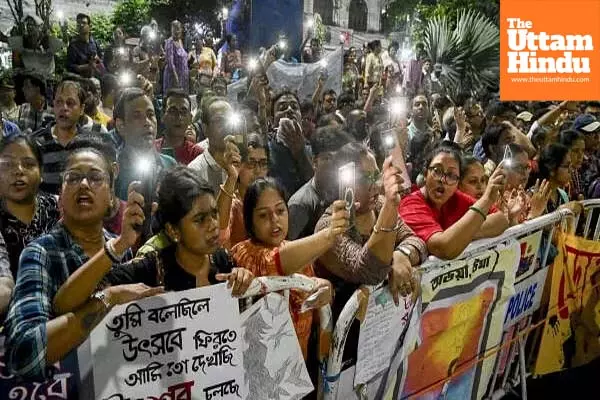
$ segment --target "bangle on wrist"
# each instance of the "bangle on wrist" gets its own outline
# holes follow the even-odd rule
[[[111,305],[109,300],[108,297],[104,291],[97,291],[91,295],[91,298],[96,300],[100,302],[104,305],[106,311],[108,311],[111,309]]]
[[[105,253],[110,260],[115,264],[117,264],[121,263],[124,257],[125,253],[119,254],[116,251],[114,247],[114,242],[117,240],[113,238],[111,239],[110,239],[104,243],[104,247]]]
[[[376,234],[383,233],[394,233],[398,231],[401,227],[401,225],[399,220],[393,228],[386,228],[380,227],[378,228],[376,224],[373,228],[373,232]]]
[[[485,221],[487,217],[487,215],[479,208],[475,206],[470,206],[469,209],[470,210],[475,212],[480,215],[483,219]]]
[[[220,187],[220,191],[222,192],[231,199],[235,198],[234,197],[234,194],[229,192],[225,189],[223,184],[221,184]]]

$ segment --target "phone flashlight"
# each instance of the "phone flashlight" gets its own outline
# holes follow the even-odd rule
[[[338,169],[339,191],[339,199],[346,201],[346,209],[349,211],[354,208],[355,184],[355,165],[354,161],[344,165]]]
[[[154,168],[153,157],[149,154],[140,157],[136,163],[136,167],[141,185],[140,193],[144,199],[144,205],[143,209],[144,215],[144,224],[135,228],[142,234],[143,239],[148,238],[151,234],[151,225],[153,196],[154,176]]]
[[[230,130],[229,130],[233,137],[236,144],[239,147],[243,148],[246,144],[246,127],[245,118],[239,113],[234,112],[229,115],[228,122]]]
[[[503,162],[504,166],[509,167],[511,166],[513,157],[512,152],[509,145],[507,145],[506,144],[503,158]]]
[[[323,59],[319,61],[319,65],[323,68],[327,68],[328,64],[326,59]]]
[[[278,46],[280,50],[285,50],[287,46],[287,42],[283,39],[280,39],[278,43]]]
[[[121,55],[125,55],[126,53],[126,49],[123,47],[119,47],[118,50],[118,54]]]
[[[155,31],[150,31],[148,35],[149,40],[153,41],[157,39],[157,35]]]
[[[254,71],[257,67],[258,65],[258,63],[257,59],[253,58],[249,60],[248,64],[248,68],[250,71]]]
[[[133,75],[129,72],[125,71],[127,72],[122,72],[119,78],[120,85],[125,87],[131,85],[133,81]]]

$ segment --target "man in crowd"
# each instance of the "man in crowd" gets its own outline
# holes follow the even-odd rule
[[[153,178],[151,181],[152,193],[156,192],[158,182],[166,170],[177,164],[172,157],[156,152],[154,142],[156,138],[157,124],[156,116],[153,104],[150,98],[140,88],[127,88],[121,95],[115,107],[114,114],[116,128],[124,142],[124,146],[119,155],[119,172],[115,187],[115,193],[121,200],[128,200],[128,186],[133,181]]]
[[[165,128],[164,137],[160,138],[155,141],[155,146],[158,152],[164,152],[164,150],[171,149],[177,162],[187,165],[202,153],[202,148],[188,137],[187,138],[186,132],[191,123],[192,118],[191,113],[191,102],[188,95],[182,90],[178,89],[172,89],[167,92],[165,100],[165,111],[163,117]]]
[[[109,116],[112,122],[114,106],[116,102],[118,96],[119,90],[119,84],[118,80],[116,76],[112,74],[106,74],[102,77],[101,84],[102,111],[105,115]],[[110,121],[107,127],[109,130]]]
[[[59,84],[55,91],[53,107],[55,115],[55,121],[47,125],[43,128],[33,133],[32,138],[39,142],[42,154],[43,174],[43,179],[40,189],[49,193],[58,194],[61,181],[60,175],[63,171],[64,165],[68,156],[67,146],[78,133],[90,133],[78,124],[84,116],[84,109],[86,94],[78,81],[65,80]]]
[[[302,57],[302,63],[314,63],[320,61],[321,57],[321,44],[319,38],[312,38],[310,41],[310,47],[303,52]]]
[[[288,193],[294,193],[312,177],[313,173],[308,150],[305,144],[305,139],[301,127],[301,118],[300,107],[297,95],[285,87],[273,98],[273,117],[272,126],[276,129],[269,139],[270,160],[269,175],[278,180]]]
[[[30,130],[34,132],[40,129],[54,119],[54,115],[52,110],[45,97],[46,91],[46,83],[41,79],[31,75],[24,77],[23,86],[23,91],[25,99],[25,103],[20,106],[19,110],[17,123],[22,131]]]
[[[3,77],[0,81],[0,111],[4,119],[16,123],[18,118],[19,112],[19,107],[16,105],[15,100],[16,95],[14,85],[11,78],[7,76],[8,77]]]
[[[100,109],[100,93],[99,89],[94,82],[95,78],[88,79],[82,79],[82,85],[86,93],[86,100],[84,110],[86,115],[95,123],[106,129],[111,119],[111,118]]]
[[[227,100],[221,97],[214,97],[203,103],[202,118],[203,131],[207,138],[201,145],[204,151],[187,166],[198,171],[202,179],[213,189],[214,193],[219,193],[222,185],[227,178],[226,166],[229,158],[237,149],[236,145],[224,139],[233,131],[233,109]]]
[[[85,14],[78,14],[76,18],[77,24],[78,36],[72,40],[68,47],[67,56],[67,70],[72,73],[78,74],[86,78],[102,74],[104,68],[102,64],[102,60],[103,54],[102,50],[96,41],[91,35],[91,20],[89,16]]]
[[[333,155],[339,148],[352,141],[352,137],[345,133],[340,128],[332,127],[323,127],[318,129],[311,139],[311,144],[313,160],[314,177],[305,184],[290,198],[288,203],[289,221],[288,240],[294,240],[308,236],[313,234],[317,222],[326,209],[337,196],[337,173],[332,163]]]
[[[412,99],[411,122],[408,128],[408,154],[407,161],[412,163],[411,180],[416,181],[418,175],[424,171],[426,158],[439,141],[439,138],[435,137],[433,130],[429,125],[428,121],[429,117],[429,108],[427,99],[425,95],[417,95]]]

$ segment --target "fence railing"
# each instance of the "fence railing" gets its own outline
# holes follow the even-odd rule
[[[354,293],[346,304],[338,318],[333,332],[331,348],[325,376],[321,377],[325,384],[324,398],[328,400],[336,399],[339,387],[344,349],[348,333],[360,309],[361,297],[368,296],[378,286],[363,286]],[[567,221],[575,217],[569,209],[560,209],[554,212],[510,228],[498,237],[479,240],[470,244],[456,260],[463,260],[486,251],[525,237],[541,230],[545,231],[548,238],[552,238],[557,224],[565,226]],[[516,337],[509,350],[509,358],[500,389],[489,394],[488,398],[499,398],[513,388],[516,382],[522,382],[521,389],[521,395],[525,400],[527,396],[526,379],[528,375],[526,371],[527,361],[525,351],[525,343],[528,339],[526,335]],[[586,213],[586,223],[585,232],[588,233],[592,219],[591,209],[600,208],[600,200],[583,202]],[[449,261],[431,257],[418,269],[423,272],[434,270]],[[541,254],[540,261],[540,268],[546,268],[550,247],[546,244]],[[515,335],[531,326],[532,318],[528,317],[519,327]],[[597,223],[594,232],[595,241],[600,234],[600,223]],[[495,386],[497,377],[495,372],[491,387]],[[518,362],[513,366],[514,357],[518,357]],[[365,393],[367,389],[363,387],[361,392]],[[577,226],[578,216],[574,225]]]

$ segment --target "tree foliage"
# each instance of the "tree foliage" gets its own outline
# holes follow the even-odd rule
[[[423,41],[424,47],[433,63],[442,63],[443,73],[450,85],[449,93],[452,98],[456,98],[459,93],[469,93],[474,94],[489,87],[497,85],[499,74],[499,28],[485,16],[476,11],[468,11],[464,10],[459,12],[458,16],[453,20],[448,16],[435,16],[429,20],[424,32]]]
[[[149,0],[120,0],[114,10],[113,14],[112,23],[116,26],[122,26],[127,36],[131,36],[138,37],[142,27],[150,22],[150,14],[152,2]]]

